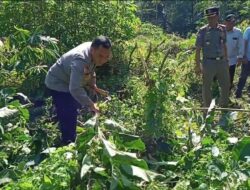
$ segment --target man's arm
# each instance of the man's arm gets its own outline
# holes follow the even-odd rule
[[[248,48],[248,43],[250,39],[250,27],[248,28],[247,28],[243,35],[244,43],[244,54],[245,58],[247,55],[247,51],[249,47]]]
[[[195,58],[195,69],[196,73],[202,73],[202,68],[200,55],[201,53],[201,47],[196,47]]]
[[[237,46],[238,50],[237,61],[237,66],[241,65],[244,61],[243,56],[244,58],[244,44],[243,35],[241,31],[239,31],[238,40],[238,48]]]
[[[196,46],[195,59],[195,70],[197,74],[201,74],[203,71],[202,72],[201,56],[201,50],[204,44],[203,44],[205,32],[205,31],[204,27],[203,29],[201,29],[198,31],[195,45]]]
[[[238,47],[239,45],[238,50],[238,56],[239,58],[243,58],[244,54],[245,54],[244,49],[245,44],[244,46],[244,44],[243,35],[241,31],[239,33],[239,40]]]
[[[243,41],[244,45],[244,50],[243,59],[243,63],[247,63],[248,62],[247,57],[247,51],[249,47],[248,46],[248,43],[250,39],[250,28],[247,28],[243,35],[243,37],[244,43]]]
[[[83,87],[81,87],[81,82],[83,79],[84,68],[83,67],[82,62],[84,62],[84,60],[81,56],[77,57],[77,55],[74,60],[72,62],[70,78],[69,85],[69,90],[72,96],[82,105],[87,105],[90,109],[96,113],[99,113],[99,109],[88,96],[87,93]]]
[[[248,43],[248,41],[246,40],[244,40],[244,57],[248,56],[247,55]]]
[[[223,46],[222,46],[224,53],[225,59],[228,63],[229,60],[228,59],[227,44],[226,46],[227,40],[226,35],[227,37],[225,25],[223,25],[223,29],[221,38]]]
[[[227,47],[225,43],[224,42],[223,47],[225,58],[228,62],[228,60]]]

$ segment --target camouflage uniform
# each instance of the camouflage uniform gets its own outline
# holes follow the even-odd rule
[[[202,62],[203,72],[203,79],[202,94],[203,98],[204,106],[208,107],[210,104],[212,99],[211,94],[211,86],[214,78],[216,77],[218,80],[221,89],[220,106],[226,106],[228,102],[229,96],[229,88],[230,88],[228,64],[224,54],[224,46],[226,42],[226,34],[225,27],[218,24],[216,28],[213,28],[208,25],[205,26],[200,29],[196,41],[196,47],[201,47],[203,56]]]

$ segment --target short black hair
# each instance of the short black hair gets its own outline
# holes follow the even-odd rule
[[[225,21],[235,22],[234,21],[236,20],[236,16],[234,14],[230,14],[226,16]]]
[[[111,46],[111,41],[108,37],[104,36],[99,36],[95,38],[92,42],[91,47],[96,48],[100,47],[101,46],[107,49],[111,48],[112,44]]]

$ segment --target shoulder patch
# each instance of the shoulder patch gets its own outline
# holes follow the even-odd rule
[[[84,60],[84,56],[83,55],[79,53],[75,53],[74,56],[75,59],[80,59]]]

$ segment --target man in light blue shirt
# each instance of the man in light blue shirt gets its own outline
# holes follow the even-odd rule
[[[246,63],[244,64],[242,64],[241,70],[241,74],[239,80],[236,92],[236,98],[241,98],[242,94],[242,91],[245,85],[247,78],[250,74],[250,27],[248,27],[245,31],[243,35],[244,45],[244,58]]]
[[[238,62],[238,65],[242,63],[243,59],[244,51],[244,46],[243,35],[240,29],[235,27],[235,20],[236,22],[235,16],[234,14],[230,14],[226,16],[225,20],[226,32],[226,36],[227,40],[226,41],[227,49],[228,61],[229,65],[230,83],[230,90],[233,86],[233,82],[235,71],[235,69]]]

